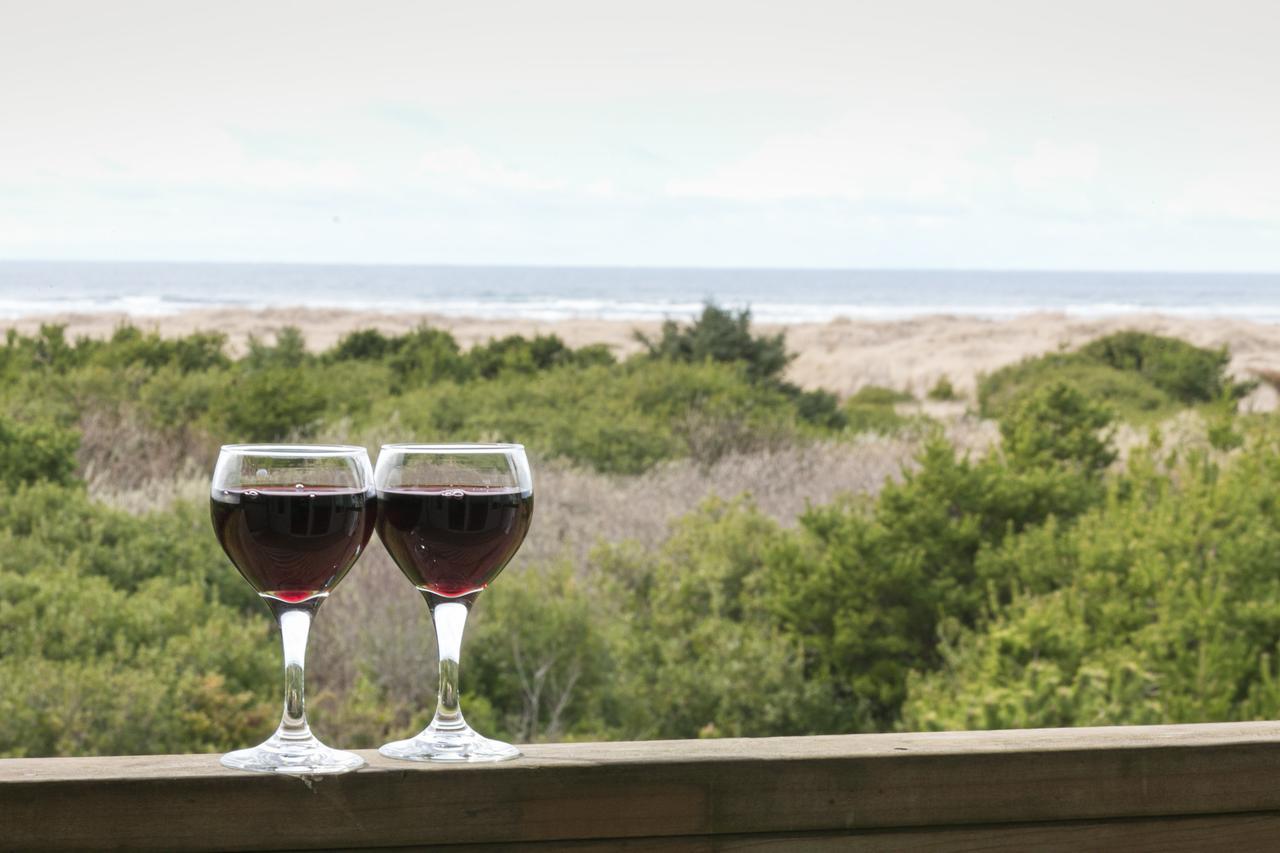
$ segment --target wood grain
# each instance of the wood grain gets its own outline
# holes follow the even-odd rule
[[[498,765],[445,767],[394,762],[365,751],[370,767],[344,776],[301,779],[227,771],[213,755],[0,760],[0,849],[272,850],[402,847],[543,842],[552,846],[573,842],[654,850],[828,849],[1003,849],[1052,848],[1053,838],[1076,838],[1065,846],[1142,848],[1140,841],[1178,824],[1183,835],[1165,835],[1160,849],[1182,849],[1170,840],[1185,837],[1214,842],[1231,838],[1236,849],[1250,849],[1250,839],[1275,839],[1280,808],[1280,726],[1272,722],[1207,725],[528,746],[523,759]]]

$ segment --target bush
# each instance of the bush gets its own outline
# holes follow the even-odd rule
[[[1134,331],[1125,331],[1096,340],[1079,349],[1082,357],[1121,371],[1136,373],[1181,403],[1209,402],[1222,398],[1237,399],[1252,389],[1247,383],[1234,383],[1225,375],[1230,358],[1226,348],[1211,350],[1195,346],[1179,339]]]
[[[794,357],[786,352],[784,336],[756,337],[750,333],[750,311],[730,312],[708,303],[697,320],[688,326],[682,326],[674,321],[665,321],[660,338],[655,341],[637,333],[637,338],[646,348],[650,357],[687,363],[714,362],[743,364],[751,381],[779,380],[786,366]]]
[[[601,591],[568,564],[531,567],[509,581],[492,586],[476,609],[468,635],[466,674],[468,687],[497,710],[496,731],[503,738],[525,743],[593,735],[606,725],[608,687],[616,674],[612,657],[610,620],[602,613]]]
[[[274,344],[269,345],[251,335],[248,341],[248,352],[241,364],[246,370],[255,371],[272,369],[283,370],[296,370],[312,361],[312,357],[306,350],[305,339],[300,330],[292,326],[286,326],[276,333]]]
[[[927,393],[929,399],[937,401],[953,401],[959,398],[949,378],[944,373],[934,384]]]
[[[209,529],[207,515],[189,507],[138,518],[90,502],[78,487],[44,482],[0,495],[0,621],[7,629],[0,632],[0,755],[113,754],[222,750],[247,743],[270,729],[279,655],[271,642],[268,615],[220,552]]]
[[[381,361],[397,351],[400,345],[401,339],[386,336],[376,329],[363,329],[351,332],[341,338],[338,343],[323,355],[324,361]]]
[[[423,325],[396,341],[393,353],[388,360],[394,379],[393,391],[397,393],[410,389],[448,380],[462,381],[469,377],[469,369],[453,336],[447,332]]]
[[[786,382],[782,388],[794,401],[797,416],[803,421],[824,430],[839,431],[848,425],[847,415],[842,409],[836,396],[824,390],[802,390]]]
[[[1091,400],[1106,405],[1126,420],[1142,420],[1166,414],[1173,410],[1174,403],[1170,396],[1139,375],[1120,371],[1106,365],[1091,362],[1075,354],[1052,354],[1044,356],[1029,358],[981,378],[978,387],[980,410],[984,417],[1000,418],[1028,394],[1045,385],[1062,382],[1070,385]]]
[[[771,520],[744,499],[710,501],[676,523],[660,546],[605,542],[581,564],[532,564],[485,595],[468,637],[467,711],[479,727],[513,739],[804,734],[894,728],[1142,722],[1268,717],[1280,696],[1280,585],[1272,566],[1280,541],[1280,446],[1273,417],[1237,418],[1221,355],[1139,337],[1030,360],[982,379],[983,410],[999,418],[1002,447],[970,456],[931,434],[902,478],[878,492],[810,508],[793,528]],[[107,341],[67,341],[60,327],[8,337],[0,355],[0,728],[2,754],[217,750],[251,743],[268,731],[278,710],[278,656],[264,609],[218,549],[203,502],[135,517],[95,503],[73,475],[78,424],[90,460],[122,425],[171,444],[194,432],[159,469],[168,472],[202,452],[203,437],[271,439],[313,430],[385,434],[390,428],[426,440],[517,440],[536,453],[612,473],[637,474],[674,457],[696,462],[848,430],[894,431],[908,422],[894,410],[908,396],[869,387],[843,401],[782,382],[782,338],[753,338],[745,318],[709,307],[696,325],[673,329],[641,356],[617,364],[604,348],[571,349],[555,337],[502,337],[463,354],[451,334],[425,327],[397,336],[358,331],[318,357],[289,329],[235,361],[224,356],[219,336],[170,340],[124,328]],[[357,642],[369,653],[311,696],[317,715],[367,745],[422,725],[431,709],[377,661],[420,662],[419,636],[397,641],[385,630]],[[1137,450],[1118,468],[1109,429],[1114,411],[1152,415],[1178,406],[1186,394],[1211,417],[1208,450]],[[386,599],[372,598],[362,613],[388,613]],[[123,436],[124,460],[135,446],[157,446]]]
[[[289,436],[305,437],[315,431],[328,406],[328,397],[313,372],[274,365],[236,371],[229,382],[222,385],[212,399],[211,414],[219,432],[229,441],[256,442],[281,440]]]
[[[913,675],[901,725],[913,729],[1023,727],[1197,722],[1272,718],[1280,693],[1275,651],[1280,640],[1280,583],[1273,568],[1280,532],[1275,520],[1280,500],[1280,463],[1274,436],[1251,446],[1224,472],[1201,455],[1190,456],[1169,478],[1150,456],[1135,458],[1123,484],[1106,503],[1085,514],[1072,527],[1048,526],[1007,541],[988,557],[994,571],[1017,575],[1019,592],[984,621],[956,635],[948,642],[940,671]]]
[[[897,432],[909,424],[911,420],[899,414],[896,409],[897,404],[914,400],[909,394],[882,387],[869,385],[847,398],[842,407],[846,426],[850,432],[857,433],[869,432],[889,435]]]
[[[86,362],[116,369],[140,365],[152,370],[171,367],[182,373],[192,373],[227,367],[230,362],[224,352],[227,337],[220,333],[199,332],[180,338],[165,339],[155,332],[145,333],[133,326],[125,324],[117,328],[110,339],[104,342],[85,340],[78,342],[76,349],[87,356]]]
[[[664,459],[688,455],[706,463],[726,453],[768,445],[798,433],[797,410],[782,391],[749,383],[739,368],[714,364],[684,365],[642,360],[627,365],[554,368],[530,375],[510,373],[485,382],[442,383],[377,402],[364,417],[374,424],[397,416],[408,432],[440,439],[521,441],[547,457],[560,457],[608,472],[637,473]]]
[[[869,724],[862,708],[836,701],[832,684],[806,676],[805,649],[797,637],[782,630],[768,608],[771,554],[783,535],[776,525],[743,503],[712,500],[677,525],[670,540],[654,555],[631,548],[606,548],[596,555],[596,571],[614,584],[609,615],[626,633],[619,638],[613,678],[618,726],[625,736],[676,738],[801,734],[833,730],[860,730]]]
[[[14,421],[0,415],[0,485],[9,490],[15,489],[22,484],[44,480],[57,483],[71,483],[76,465],[75,453],[79,443],[79,435],[74,431],[46,423],[26,424]]]
[[[614,364],[614,358],[604,346],[592,346],[576,351],[566,346],[560,338],[554,335],[546,336],[539,335],[531,340],[518,335],[513,335],[473,347],[467,354],[466,359],[473,374],[485,378],[494,378],[505,373],[530,374],[558,367],[576,365],[585,366]]]
[[[862,406],[892,406],[903,403],[914,402],[915,398],[909,393],[881,386],[871,385],[865,385],[847,399],[846,403]]]
[[[1115,460],[1115,454],[1110,445],[1110,437],[1099,433],[1111,423],[1112,416],[1109,410],[1093,403],[1081,392],[1067,383],[1059,382],[1032,393],[1000,423],[1004,451],[1015,467],[1021,470],[1064,464],[1091,474],[1098,474]]]
[[[1145,420],[1169,414],[1179,405],[1238,399],[1252,390],[1253,384],[1233,382],[1225,373],[1229,358],[1225,350],[1207,350],[1173,338],[1131,331],[1114,334],[1091,342],[1075,353],[1058,353],[1027,359],[982,378],[979,383],[979,401],[984,417],[999,417],[1015,400],[1041,385],[1058,381],[1067,382],[1093,400],[1105,403],[1127,420]]]
[[[775,552],[767,577],[767,602],[782,625],[799,635],[808,652],[807,677],[837,685],[839,700],[849,708],[865,707],[877,727],[892,727],[906,694],[908,673],[940,663],[939,633],[947,624],[975,625],[989,601],[989,587],[1008,581],[982,574],[981,554],[1014,536],[1054,519],[1066,523],[1105,498],[1100,473],[1112,458],[1106,437],[1097,436],[1108,417],[1069,388],[1053,387],[1023,404],[1006,423],[1009,447],[975,462],[960,458],[949,444],[936,437],[927,441],[917,460],[918,469],[906,473],[902,482],[886,484],[872,513],[854,504],[813,508],[801,518],[800,534]]]

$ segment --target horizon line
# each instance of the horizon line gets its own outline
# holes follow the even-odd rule
[[[988,267],[953,266],[789,266],[761,265],[755,266],[652,264],[589,264],[365,261],[226,260],[2,258],[0,265],[42,265],[237,266],[257,266],[353,268],[409,268],[515,270],[526,269],[604,271],[706,272],[899,273],[1063,274],[1106,275],[1269,276],[1280,275],[1280,269],[1263,270],[1125,268],[996,266]]]

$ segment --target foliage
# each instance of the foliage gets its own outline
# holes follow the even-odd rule
[[[799,428],[797,412],[784,392],[748,384],[735,366],[710,364],[661,364],[639,362],[616,366],[560,367],[529,376],[509,373],[483,383],[443,383],[375,403],[366,417],[375,422],[397,416],[409,433],[449,438],[521,441],[548,456],[562,457],[606,472],[637,473],[664,459],[689,455],[708,462],[728,452],[755,447],[795,435]]]
[[[26,424],[9,419],[0,414],[0,484],[7,490],[15,489],[21,484],[44,480],[61,483],[71,482],[76,462],[74,454],[80,439],[76,432],[50,424]]]
[[[896,406],[900,403],[913,401],[911,395],[891,389],[878,386],[868,385],[847,398],[842,406],[847,428],[854,433],[870,432],[884,434],[892,434],[901,430],[910,423],[910,419],[898,413]]]
[[[597,556],[600,571],[616,583],[614,618],[626,628],[613,674],[618,728],[627,737],[753,736],[808,733],[866,725],[863,709],[836,704],[831,684],[806,677],[803,643],[774,619],[768,605],[771,576],[777,574],[773,553],[783,535],[774,524],[744,503],[712,500],[698,512],[677,524],[670,539],[657,554],[642,554],[627,548],[609,548]]]
[[[748,377],[754,381],[779,380],[784,369],[793,357],[786,350],[784,337],[781,333],[770,337],[754,337],[750,330],[750,311],[745,309],[735,313],[710,304],[705,305],[699,319],[686,327],[668,319],[663,325],[661,335],[656,341],[637,333],[638,339],[653,358],[689,363],[714,362],[745,364]]]
[[[230,575],[203,516],[190,506],[159,516],[134,517],[92,502],[76,487],[42,482],[0,495],[0,732],[0,755],[148,753],[227,749],[261,733],[275,707],[265,697],[275,685],[276,655],[268,642],[268,621],[246,586]]]
[[[611,680],[616,674],[610,648],[609,627],[595,606],[600,594],[590,578],[580,577],[569,564],[535,566],[510,582],[496,584],[486,593],[468,631],[467,680],[470,689],[485,697],[487,706],[496,710],[493,729],[505,738],[521,742],[568,739],[598,733],[608,710],[602,706]]]
[[[1036,358],[983,378],[983,408],[999,417],[1000,446],[969,455],[929,432],[910,467],[878,492],[810,507],[793,527],[768,518],[745,497],[712,497],[673,525],[662,543],[601,542],[586,561],[531,561],[486,592],[472,616],[464,657],[467,716],[484,731],[516,740],[777,735],[893,729],[1157,722],[1269,718],[1280,695],[1280,583],[1272,566],[1280,544],[1280,433],[1274,417],[1237,417],[1223,354],[1148,336],[1115,336],[1081,351]],[[608,475],[641,474],[666,459],[699,461],[859,431],[897,432],[912,422],[894,409],[910,397],[872,386],[839,403],[826,392],[802,391],[780,379],[788,359],[781,337],[753,338],[745,318],[710,306],[693,326],[671,326],[640,355],[619,363],[604,348],[571,348],[553,336],[501,338],[464,351],[446,331],[423,326],[399,336],[361,330],[317,354],[291,329],[233,359],[217,334],[168,340],[125,326],[106,341],[69,341],[59,326],[7,338],[0,357],[0,755],[215,751],[252,743],[270,729],[278,709],[278,656],[264,608],[228,565],[210,531],[205,506],[182,503],[135,516],[94,501],[76,477],[77,459],[105,441],[93,424],[141,423],[161,441],[271,439],[321,432],[367,436],[389,428],[426,439],[509,440]],[[314,680],[314,716],[346,743],[367,747],[423,725],[430,711],[361,659],[342,683]],[[1139,448],[1118,464],[1111,428],[1116,417],[1163,412],[1193,402],[1208,419],[1209,443]]]
[[[503,438],[522,441],[544,458],[558,456],[608,472],[638,473],[665,459],[690,456],[707,465],[724,454],[810,437],[842,433],[847,417],[834,396],[822,390],[802,390],[776,378],[788,360],[781,336],[753,338],[746,311],[734,316],[708,305],[701,320],[686,329],[675,328],[654,353],[619,363],[603,345],[571,348],[555,335],[509,336],[463,350],[449,332],[423,325],[398,336],[365,329],[347,335],[328,351],[313,355],[298,328],[284,327],[270,340],[252,337],[242,358],[228,358],[223,336],[201,333],[171,340],[124,325],[108,340],[67,342],[62,326],[45,326],[35,337],[11,333],[0,353],[0,370],[13,379],[0,394],[0,414],[69,428],[95,418],[112,422],[140,420],[157,433],[157,444],[209,447],[228,441],[275,441],[343,430],[377,430],[385,423],[400,423],[415,434],[436,439]]]
[[[953,401],[959,398],[949,378],[944,373],[926,393],[929,399],[937,401]]]
[[[897,404],[914,402],[914,398],[910,393],[882,386],[872,385],[866,385],[846,399],[849,404],[872,406],[892,406]]]
[[[1049,525],[1007,542],[988,556],[990,573],[1007,575],[1016,590],[1013,599],[949,641],[941,670],[913,676],[901,725],[910,728],[936,728],[1131,724],[1273,718],[1280,690],[1275,661],[1280,638],[1280,583],[1273,568],[1280,537],[1276,518],[1280,500],[1280,458],[1274,433],[1260,437],[1224,470],[1203,454],[1193,454],[1167,474],[1152,453],[1134,460],[1120,488],[1070,527]]]
[[[1020,470],[1063,464],[1092,473],[1100,472],[1114,461],[1116,455],[1109,446],[1109,438],[1099,434],[1110,423],[1112,416],[1108,410],[1092,402],[1082,393],[1067,383],[1059,382],[1035,391],[1000,424],[1004,450],[1011,463]]]
[[[891,726],[903,699],[908,671],[938,663],[938,633],[944,621],[972,625],[982,612],[988,594],[979,581],[979,555],[1021,531],[1055,518],[1071,519],[1102,498],[1101,467],[1111,459],[1105,443],[1093,434],[1106,423],[1105,415],[1068,389],[1055,388],[1021,406],[1003,427],[1015,440],[1008,454],[993,453],[975,462],[957,456],[952,447],[936,437],[927,441],[914,470],[900,483],[886,485],[874,510],[865,512],[855,505],[813,508],[801,520],[801,535],[781,549],[776,557],[787,567],[775,573],[767,597],[781,622],[804,638],[811,676],[838,684],[846,701],[867,704],[878,726]],[[1030,441],[1029,426],[1055,420],[1046,442]]]
[[[979,402],[984,416],[997,417],[1025,394],[1047,381],[1067,381],[1093,400],[1106,403],[1126,420],[1148,420],[1154,415],[1167,414],[1180,405],[1239,399],[1252,390],[1253,384],[1233,381],[1226,373],[1229,357],[1225,350],[1209,350],[1172,338],[1129,330],[1098,339],[1071,353],[1055,353],[1023,360],[980,379],[978,390]]]
[[[1073,354],[1056,353],[1021,361],[982,378],[979,383],[979,402],[983,414],[991,418],[1004,412],[1022,396],[1045,383],[1058,381],[1067,382],[1093,400],[1107,404],[1127,419],[1144,419],[1154,414],[1168,413],[1174,404],[1169,396],[1136,374],[1119,371],[1105,365],[1087,362]]]
[[[1225,397],[1235,400],[1252,389],[1248,384],[1232,382],[1225,373],[1230,360],[1226,347],[1212,351],[1175,338],[1134,331],[1124,331],[1095,340],[1081,348],[1079,353],[1083,358],[1104,364],[1117,370],[1136,373],[1183,404],[1212,401]]]

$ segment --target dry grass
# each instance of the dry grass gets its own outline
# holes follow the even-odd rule
[[[665,463],[640,476],[605,475],[552,460],[533,460],[537,501],[533,529],[507,574],[520,575],[522,568],[565,559],[584,566],[592,548],[602,542],[634,541],[644,548],[656,548],[666,539],[672,522],[711,497],[748,495],[762,512],[788,526],[811,504],[825,504],[841,495],[872,495],[909,465],[920,441],[914,436],[886,437],[867,434],[850,440],[764,448],[722,456],[709,467],[684,460]],[[435,693],[435,645],[427,607],[376,540],[320,613],[313,631],[310,672],[315,694],[346,695],[361,674],[384,690],[390,707],[429,710]],[[134,513],[160,509],[178,499],[205,501],[214,450],[205,442],[175,443],[123,417],[86,416],[82,460],[92,496]],[[948,424],[948,437],[960,447],[977,451],[992,443],[992,425],[961,416]],[[372,447],[404,436],[397,423],[388,423],[355,436],[342,424],[311,441],[343,441]]]
[[[873,494],[910,459],[915,443],[901,439],[868,437],[849,442],[831,442],[724,457],[707,469],[687,462],[669,462],[641,476],[611,476],[554,462],[533,461],[536,499],[535,524],[502,582],[515,582],[523,567],[567,558],[582,566],[597,543],[634,540],[651,549],[665,540],[671,522],[711,496],[750,494],[761,510],[783,523],[792,524],[809,503],[825,503],[841,493]],[[317,688],[344,694],[361,672],[387,691],[388,698],[412,708],[429,709],[435,695],[435,643],[426,605],[376,541],[320,613],[315,625],[311,668]]]
[[[538,562],[565,557],[580,561],[596,543],[632,540],[651,548],[664,541],[671,522],[713,496],[730,497],[747,494],[765,514],[790,525],[810,503],[825,503],[841,494],[873,494],[910,459],[915,443],[900,439],[868,436],[849,442],[829,442],[725,455],[708,467],[684,460],[666,462],[639,476],[612,476],[550,462],[534,465],[537,498],[536,521],[520,554],[527,561]]]
[[[216,445],[207,437],[185,429],[161,432],[147,426],[141,416],[129,409],[95,409],[86,410],[80,417],[79,427],[81,438],[77,455],[81,476],[86,483],[90,494],[112,504],[137,512],[161,508],[179,497],[187,496],[191,481],[202,478],[206,480],[216,454]]]
[[[671,523],[710,497],[747,494],[763,512],[789,526],[810,504],[825,504],[841,494],[868,495],[878,492],[887,480],[899,476],[919,445],[915,440],[865,435],[852,441],[819,443],[726,456],[707,468],[680,461],[666,463],[640,476],[611,476],[554,462],[533,461],[536,499],[535,524],[502,582],[517,582],[523,568],[563,559],[585,566],[589,551],[599,543],[632,540],[647,548],[657,548],[667,537]],[[314,677],[318,688],[343,693],[354,683],[360,669],[406,707],[429,710],[434,699],[435,659],[433,633],[425,604],[376,542],[324,608],[315,626]],[[952,438],[962,447],[980,448],[991,441],[991,429],[967,420],[954,428]],[[484,618],[483,602],[476,616]]]
[[[345,694],[361,674],[383,689],[392,706],[427,709],[436,692],[434,635],[427,607],[421,596],[398,569],[375,537],[369,548],[317,616],[310,645],[310,675],[316,689]]]

